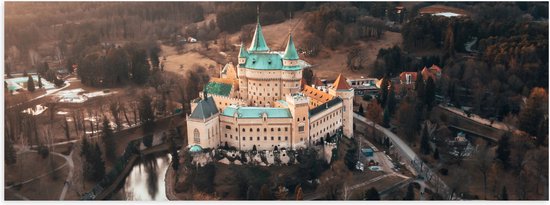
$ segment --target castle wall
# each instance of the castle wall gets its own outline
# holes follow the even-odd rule
[[[247,101],[240,99],[236,98],[228,97],[217,95],[210,95],[212,96],[217,107],[220,113],[223,112],[223,109],[228,106],[232,104],[244,106],[246,106],[248,105]]]
[[[315,143],[321,140],[326,138],[327,134],[332,135],[337,131],[337,129],[341,127],[343,122],[343,103],[340,103],[327,109],[313,116],[310,116],[310,130],[309,135],[311,143]]]
[[[252,150],[255,144],[257,150],[273,150],[276,145],[279,149],[285,147],[287,148],[291,146],[291,142],[292,118],[268,118],[265,120],[262,118],[242,118],[238,119],[233,117],[221,116],[220,119],[220,130],[221,136],[220,144],[224,145],[226,141],[229,146],[233,146],[240,150]]]
[[[194,119],[187,117],[187,131],[188,135],[187,136],[189,145],[199,145],[204,148],[211,147],[217,147],[219,142],[220,137],[219,126],[220,123],[219,118],[219,114],[217,114],[205,120]],[[195,134],[197,130],[199,137],[197,138]]]

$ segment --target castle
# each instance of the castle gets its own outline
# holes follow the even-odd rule
[[[230,62],[223,68],[220,74],[220,78],[212,78],[199,97],[191,102],[191,114],[187,116],[187,130],[189,146],[199,146],[203,148],[213,148],[227,144],[241,150],[272,150],[276,148],[299,149],[315,144],[341,130],[346,137],[353,137],[353,104],[354,90],[346,81],[345,77],[339,75],[333,85],[324,91],[313,85],[306,85],[302,79],[302,70],[310,65],[306,62],[299,59],[291,34],[289,34],[285,52],[271,51],[264,38],[259,20],[250,46],[247,50],[241,42],[236,69]]]

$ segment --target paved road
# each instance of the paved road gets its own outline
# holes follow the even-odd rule
[[[61,194],[59,200],[64,200],[68,189],[70,187],[74,173],[74,162],[72,157],[75,149],[74,149],[76,144],[73,144],[71,151],[72,152],[68,155],[70,156],[65,156],[65,158],[69,164],[70,170],[66,180],[65,179],[65,184]]]
[[[375,129],[387,136],[399,152],[401,156],[405,159],[404,162],[409,170],[416,176],[423,175],[429,175],[434,176],[429,179],[436,183],[441,184],[442,190],[444,197],[448,194],[445,193],[450,193],[447,185],[437,176],[436,172],[434,172],[427,166],[419,166],[419,164],[423,164],[423,162],[409,146],[395,134],[389,130],[377,124],[376,123]],[[364,117],[355,113],[354,114],[354,121],[358,127],[360,122],[361,123],[367,126],[371,126],[373,122]]]

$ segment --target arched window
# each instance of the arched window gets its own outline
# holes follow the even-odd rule
[[[194,143],[198,144],[199,142],[200,144],[200,134],[197,128],[195,128],[194,131]]]

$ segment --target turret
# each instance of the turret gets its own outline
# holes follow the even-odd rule
[[[238,64],[243,65],[246,63],[246,60],[248,56],[248,52],[245,50],[244,45],[241,41],[239,56],[238,54]]]
[[[287,95],[286,100],[288,104],[288,107],[291,113],[293,118],[292,125],[292,149],[296,149],[305,147],[308,140],[309,132],[309,113],[308,100],[307,96],[306,96],[301,93],[297,93],[295,94]]]
[[[299,57],[293,42],[292,36],[290,33],[289,37],[283,58],[283,66],[287,66],[288,67],[293,66],[297,66]]]
[[[262,31],[261,26],[258,18],[258,20],[252,42],[248,50],[250,52],[267,52],[270,50],[264,38]]]
[[[342,115],[343,113],[342,119],[343,129],[344,135],[350,138],[353,137],[353,106],[354,90],[347,82],[345,77],[340,74],[337,78],[333,85],[329,89],[329,94],[342,98],[343,102],[343,108]]]

